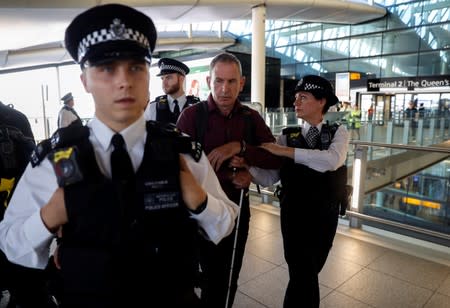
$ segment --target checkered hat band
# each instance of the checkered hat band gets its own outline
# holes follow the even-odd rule
[[[183,75],[187,74],[186,73],[184,70],[177,66],[173,65],[168,65],[164,64],[162,65],[161,65],[160,69],[161,71],[166,70],[170,70],[178,72],[182,74]]]
[[[78,49],[78,62],[81,62],[90,47],[103,42],[112,41],[122,40],[133,41],[141,45],[143,48],[150,49],[150,45],[147,37],[138,31],[127,27],[122,35],[118,36],[111,32],[110,29],[103,29],[97,30],[89,34],[84,38],[80,42]]]
[[[302,85],[302,88],[305,90],[314,90],[318,89],[323,90],[323,87],[319,86],[315,84],[307,83],[306,83]]]

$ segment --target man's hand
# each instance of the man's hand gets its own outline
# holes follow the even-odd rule
[[[217,171],[219,170],[223,162],[232,157],[235,155],[239,154],[241,149],[241,144],[237,141],[233,141],[218,147],[213,150],[208,154],[208,158],[214,170]]]
[[[240,169],[233,173],[232,182],[237,189],[244,189],[249,187],[251,183],[252,179],[252,176],[248,170],[244,169]]]
[[[234,155],[230,161],[229,166],[231,168],[244,169],[248,169],[249,167],[246,161],[245,162],[245,158],[238,156]]]
[[[180,155],[179,157],[180,167],[180,183],[183,201],[190,210],[195,211],[205,200],[207,196],[206,192],[202,188],[194,177],[191,171],[188,167],[184,157]]]

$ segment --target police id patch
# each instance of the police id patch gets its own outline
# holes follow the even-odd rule
[[[177,191],[172,192],[168,191],[164,191],[166,192],[148,193],[144,194],[144,207],[145,211],[149,212],[162,211],[179,207],[180,193]]]

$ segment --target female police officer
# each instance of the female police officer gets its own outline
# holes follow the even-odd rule
[[[344,164],[348,147],[349,137],[345,127],[335,124],[324,123],[324,115],[330,107],[338,102],[330,83],[322,77],[310,75],[300,80],[295,89],[295,110],[297,118],[303,119],[304,123],[301,127],[287,128],[275,143],[266,143],[262,145],[267,151],[285,158],[285,163],[279,171],[268,174],[267,170],[250,168],[255,181],[267,186],[281,180],[280,204],[281,208],[281,224],[285,255],[288,266],[290,278],[284,301],[284,308],[311,307],[319,307],[319,290],[318,275],[324,265],[333,241],[337,227],[339,207],[346,183],[346,169]]]
[[[56,132],[50,141],[43,142],[35,150],[31,164],[26,169],[0,225],[0,247],[11,261],[29,267],[44,268],[47,262],[50,242],[62,226],[62,240],[58,255],[63,282],[62,307],[136,307],[143,302],[149,307],[196,307],[192,281],[195,274],[195,234],[199,227],[206,238],[217,243],[233,229],[237,206],[228,199],[222,190],[215,174],[202,152],[177,132],[163,129],[154,122],[145,122],[143,112],[149,96],[149,65],[157,36],[153,22],[148,16],[130,7],[116,4],[109,4],[94,7],[78,15],[67,28],[65,36],[66,49],[82,68],[81,79],[85,90],[92,94],[95,104],[95,116],[86,127],[73,125]],[[115,164],[116,157],[120,157],[119,164]]]

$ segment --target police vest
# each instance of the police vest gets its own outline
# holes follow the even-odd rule
[[[166,123],[170,122],[175,124],[178,120],[175,116],[170,110],[168,102],[167,95],[163,95],[155,98],[156,108],[156,120],[160,122]],[[198,97],[191,95],[187,95],[186,98],[186,102],[183,107],[183,110],[189,106],[193,105],[201,101]]]
[[[68,134],[63,128],[56,133],[63,147],[53,146],[54,150],[48,156],[57,170],[60,157],[75,155],[76,164],[74,168],[65,166],[66,171],[71,168],[78,176],[67,184],[59,180],[60,185],[64,185],[65,200],[69,223],[63,226],[63,236],[59,251],[59,257],[62,268],[61,273],[64,281],[63,302],[74,307],[126,307],[142,301],[156,304],[169,289],[174,296],[180,296],[178,290],[193,289],[193,279],[197,268],[196,251],[197,224],[191,217],[182,200],[179,179],[179,153],[191,152],[191,140],[174,130],[164,130],[155,121],[148,121],[147,126],[147,137],[143,159],[133,181],[122,187],[115,187],[113,182],[102,174],[97,164],[92,146],[88,139],[89,132],[87,127],[80,127],[76,140],[67,141],[60,137]],[[164,298],[165,302],[170,303],[171,298]],[[71,148],[75,152],[67,153]]]
[[[345,187],[347,180],[347,169],[345,165],[340,167],[335,171],[319,172],[302,164],[296,164],[293,159],[286,159],[280,171],[281,187],[282,185],[281,205],[291,203],[297,203],[298,209],[300,211],[320,209],[329,205],[334,204],[338,205],[344,197]],[[287,146],[298,148],[310,149],[306,141],[301,132],[301,127],[285,128],[281,133],[286,136]],[[328,150],[335,133],[339,126],[338,124],[328,125],[327,123],[322,126],[320,137],[313,149]],[[317,195],[313,192],[319,192]]]

